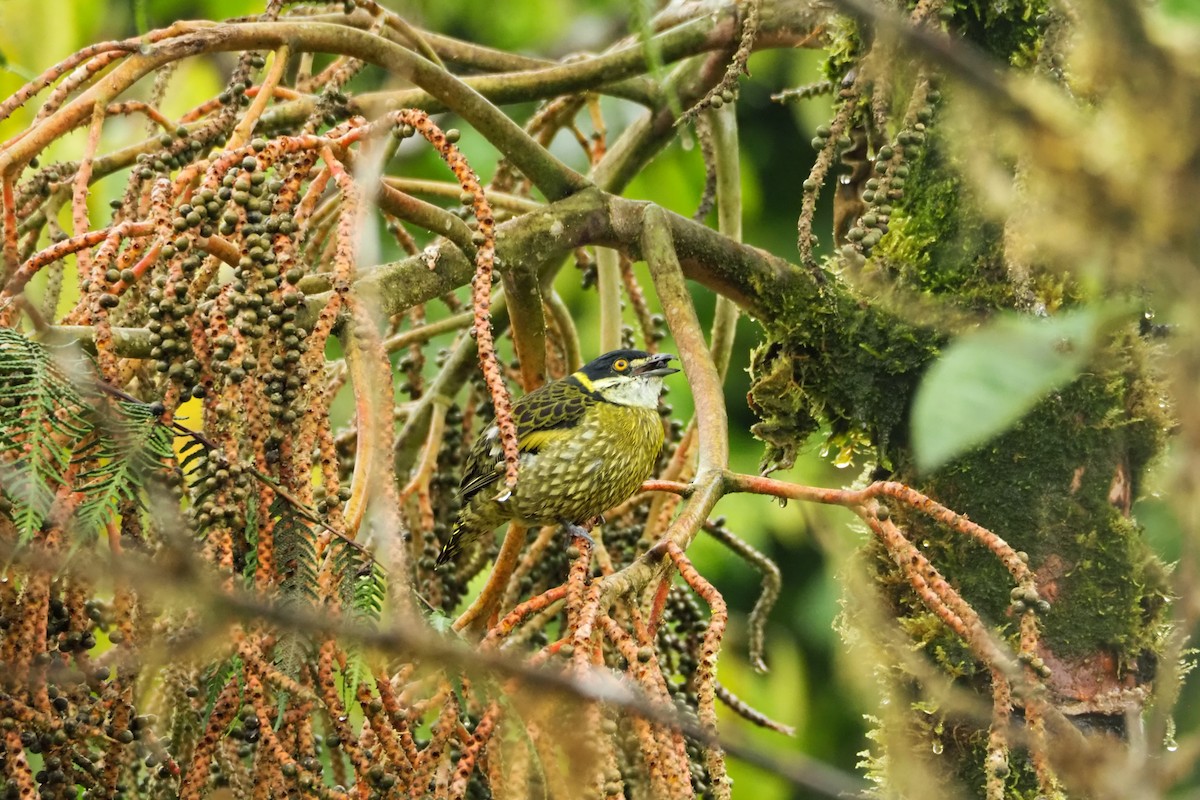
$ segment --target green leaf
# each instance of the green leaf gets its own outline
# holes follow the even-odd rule
[[[229,681],[236,678],[241,685],[243,665],[241,658],[237,654],[210,664],[200,678],[206,686],[206,709],[204,715],[206,719],[210,716],[216,704],[217,699]]]
[[[1113,317],[1111,311],[1091,309],[1057,315],[1051,318],[1003,317],[957,339],[929,369],[916,393],[912,415],[913,448],[917,467],[924,472],[939,467],[951,459],[1007,430],[1050,392],[1072,381],[1089,361],[1104,323]]]
[[[1200,0],[1163,0],[1157,7],[1159,12],[1173,22],[1200,23]]]
[[[74,460],[80,467],[76,490],[83,495],[76,514],[76,525],[83,535],[93,539],[115,515],[122,500],[141,504],[140,492],[148,475],[163,472],[165,462],[173,460],[172,435],[169,429],[162,425],[150,405],[120,400],[110,412],[101,416],[103,424],[95,429],[90,440],[79,448]],[[104,409],[103,402],[98,402],[95,408]]]
[[[336,539],[330,545],[342,606],[350,610],[353,617],[361,623],[368,624],[379,621],[387,599],[388,589],[387,575],[373,559],[370,553],[345,540]]]
[[[455,619],[436,609],[430,612],[427,617],[429,623],[433,630],[439,633],[448,634],[453,632],[452,626]]]
[[[245,561],[242,572],[243,578],[247,589],[253,589],[255,576],[259,565],[258,556],[258,547],[260,535],[259,508],[257,497],[249,495],[246,501],[246,516],[244,532],[244,539],[246,543]]]
[[[11,516],[22,544],[31,540],[47,516],[57,492],[65,484],[73,446],[90,432],[92,427],[84,402],[70,381],[69,374],[75,368],[61,351],[53,351],[12,329],[0,328],[0,486],[12,507]]]
[[[294,629],[289,628],[280,631],[272,652],[272,663],[281,673],[295,680],[301,680],[303,671],[313,655],[313,645],[307,636]]]
[[[374,676],[360,647],[350,644],[342,648],[346,657],[346,664],[344,668],[339,667],[337,671],[340,675],[343,706],[348,709],[356,705],[356,693],[359,685],[365,683],[369,686],[373,686]]]

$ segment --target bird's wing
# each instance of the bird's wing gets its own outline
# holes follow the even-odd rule
[[[517,429],[519,450],[523,453],[535,453],[549,442],[561,436],[569,435],[569,429],[577,424],[586,411],[590,399],[581,388],[565,381],[557,381],[546,385],[517,400],[513,408],[513,416]],[[492,424],[478,436],[466,461],[459,492],[464,503],[481,490],[498,481],[504,473],[504,459],[497,426]]]

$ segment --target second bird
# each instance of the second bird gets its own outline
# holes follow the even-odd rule
[[[625,349],[604,354],[569,376],[543,386],[514,402],[513,413],[521,456],[519,476],[511,495],[500,500],[505,471],[503,451],[497,425],[491,425],[478,436],[466,461],[460,492],[464,504],[455,528],[436,561],[439,566],[456,558],[467,546],[509,520],[528,526],[584,523],[632,496],[652,471],[665,439],[658,403],[664,377],[680,371],[667,365],[675,356]]]

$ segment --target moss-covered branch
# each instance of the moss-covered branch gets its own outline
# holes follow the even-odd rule
[[[850,303],[843,286],[754,247],[732,241],[712,229],[668,212],[666,216],[684,274],[734,301],[748,313],[763,320],[808,308],[816,310],[840,297]],[[640,258],[642,218],[647,203],[619,198],[592,188],[497,226],[497,257],[504,263],[536,264],[539,274],[559,267],[567,254],[580,246],[597,245],[621,249]],[[431,251],[377,267],[355,282],[356,290],[377,299],[381,313],[391,316],[468,284],[474,269],[469,257],[453,244],[445,241]],[[329,299],[326,278],[315,276],[304,279],[300,287],[307,292],[306,309],[297,319],[297,323],[310,326]],[[115,342],[121,355],[145,358],[149,349],[131,328]]]

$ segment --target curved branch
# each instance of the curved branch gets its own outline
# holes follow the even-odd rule
[[[348,55],[376,65],[417,84],[444,103],[482,133],[550,199],[560,199],[586,186],[588,181],[538,145],[520,126],[460,79],[401,46],[383,38],[349,27],[308,21],[280,22],[225,24],[188,33],[153,46],[148,53],[134,55],[0,155],[0,175],[6,175],[30,161],[62,131],[72,129],[99,99],[106,102],[155,69],[182,58],[203,53],[289,47],[295,52],[321,52]]]
[[[503,54],[503,58],[491,51],[426,32],[429,43],[451,62],[466,63],[465,59],[473,59],[472,67],[504,70],[495,74],[464,78],[462,82],[497,105],[549,98],[586,90],[601,91],[649,105],[660,105],[666,94],[635,80],[651,67],[641,40],[621,43],[602,55],[555,63]],[[736,3],[728,3],[717,9],[705,8],[693,18],[686,19],[656,35],[655,42],[663,62],[670,63],[703,53],[728,50],[739,37]],[[764,10],[755,47],[761,49],[817,43],[812,33],[818,28],[822,14],[802,4],[778,3]],[[370,118],[397,107],[418,106],[430,112],[451,108],[438,94],[417,88],[365,94],[353,99],[350,107]],[[269,125],[289,124],[306,118],[315,105],[315,99],[307,98],[275,108],[263,121]]]
[[[836,282],[820,283],[811,272],[753,246],[737,243],[709,228],[684,217],[663,211],[684,276],[734,301],[751,316],[768,320],[796,307],[829,307],[842,291]],[[503,263],[529,262],[531,254],[537,254],[539,278],[544,282],[573,249],[591,244],[619,248],[636,258],[641,257],[642,218],[648,203],[615,197],[593,188],[497,225],[497,257]],[[467,285],[475,270],[472,262],[455,244],[443,242],[426,252],[377,267],[355,281],[355,290],[378,299],[380,314],[393,315]],[[296,323],[310,328],[332,295],[326,277],[310,275],[299,284],[307,296]],[[138,327],[114,330],[116,353],[124,357],[146,358],[150,351],[148,332]],[[60,327],[54,330],[88,342],[90,328]]]
[[[642,244],[643,255],[649,266],[668,325],[678,345],[686,376],[692,391],[699,434],[699,471],[720,470],[727,466],[729,454],[727,419],[721,377],[713,360],[693,305],[675,249],[666,213],[658,206],[650,205],[645,208]]]

